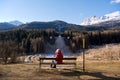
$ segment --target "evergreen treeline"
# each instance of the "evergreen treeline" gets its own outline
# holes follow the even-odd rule
[[[14,61],[15,61],[14,59],[16,55],[17,56],[25,54],[27,55],[29,54],[44,53],[45,51],[45,47],[47,42],[51,44],[54,44],[55,40],[55,36],[58,34],[53,30],[51,29],[43,30],[25,30],[19,29],[21,30],[17,30],[2,32],[0,32],[0,59],[2,59],[5,64],[8,63],[8,59],[10,58],[12,63]],[[12,57],[10,56],[14,56],[14,57]]]
[[[64,33],[66,45],[70,46],[71,51],[75,52],[81,49],[82,49],[82,43],[83,45],[82,41],[83,37],[85,37],[86,45],[85,47],[88,48],[92,45],[102,45],[112,43],[120,43],[120,30],[107,30],[105,31],[95,31],[85,32],[71,31],[65,31]]]
[[[103,31],[89,32],[88,35],[89,43],[92,45],[102,45],[112,43],[120,43],[120,30],[111,30],[107,31]]]

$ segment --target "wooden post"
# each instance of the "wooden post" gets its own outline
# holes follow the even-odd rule
[[[85,70],[85,38],[83,38],[83,73]]]
[[[85,49],[85,38],[83,38],[83,49]]]

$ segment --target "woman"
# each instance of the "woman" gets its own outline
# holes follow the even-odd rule
[[[56,68],[56,64],[62,64],[63,60],[62,61],[63,55],[60,49],[57,49],[55,53],[56,55],[56,60],[53,60],[51,66],[52,68]]]

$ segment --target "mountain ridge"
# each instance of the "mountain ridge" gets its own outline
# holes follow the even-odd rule
[[[55,29],[57,31],[63,31],[76,27],[82,27],[79,25],[69,23],[59,20],[55,20],[53,21],[46,22],[42,22],[36,21],[32,22],[20,25],[18,28],[19,29]]]
[[[6,30],[15,28],[15,25],[11,24],[7,22],[4,22],[0,23],[0,30]]]
[[[114,20],[102,22],[98,24],[90,25],[80,25],[64,22],[66,21],[57,20],[45,22],[35,21],[27,23],[22,24],[18,26],[11,24],[8,22],[0,23],[0,30],[9,30],[24,29],[55,29],[53,30],[60,32],[58,31],[63,32],[66,30],[81,31],[87,31],[100,30],[115,29],[120,29],[120,20],[119,19],[117,20],[114,21]]]
[[[109,21],[115,21],[120,20],[120,11],[117,11],[115,12],[107,14],[104,14],[106,15],[99,17],[95,16],[89,17],[91,18],[87,18],[80,24],[82,25],[86,25],[84,26],[91,25],[98,24]]]

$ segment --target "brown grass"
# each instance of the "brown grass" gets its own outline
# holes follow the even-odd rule
[[[4,65],[0,65],[0,80],[79,80],[83,79],[87,80],[92,79],[107,79],[109,80],[120,79],[120,72],[119,70],[120,66],[120,62],[118,61],[114,61],[110,62],[108,61],[104,62],[100,61],[86,61],[86,72],[83,72],[82,69],[82,62],[77,62],[78,64],[77,69],[40,69],[39,71],[38,64],[31,63],[21,64],[12,64]]]
[[[97,48],[89,49],[85,51],[86,54],[85,55],[87,60],[120,60],[120,44],[110,44],[102,46],[101,46]],[[82,60],[82,53],[78,58],[78,60]]]

